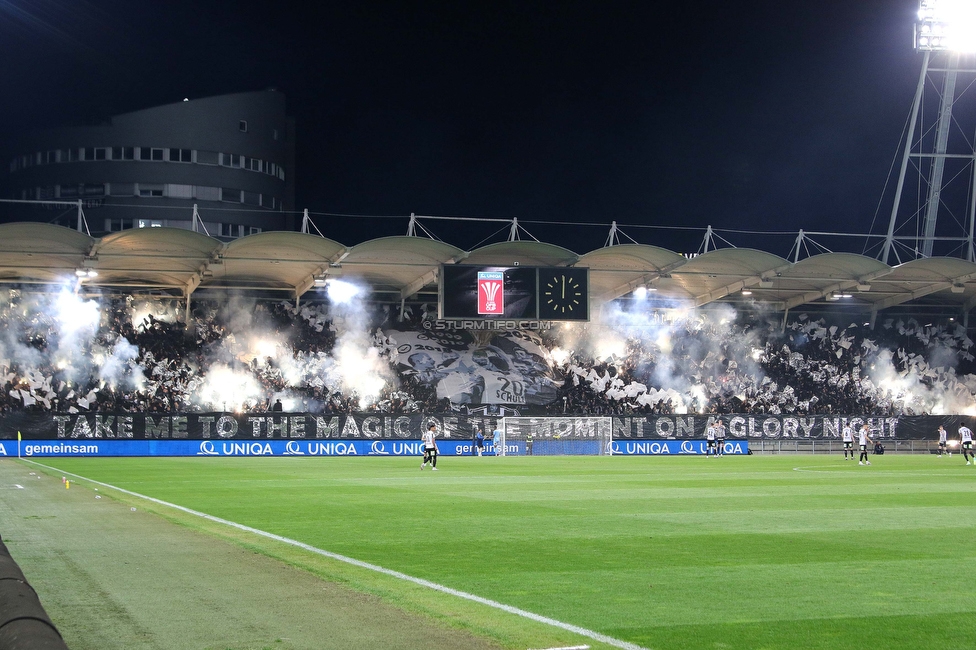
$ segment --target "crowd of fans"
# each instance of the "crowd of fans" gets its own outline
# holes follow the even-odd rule
[[[548,406],[548,413],[640,414],[703,413],[809,414],[856,413],[887,416],[963,412],[976,406],[976,372],[971,351],[973,344],[960,324],[921,324],[913,319],[887,320],[875,329],[855,323],[842,327],[801,316],[785,326],[756,320],[746,322],[696,316],[669,323],[663,339],[660,328],[640,328],[626,340],[625,353],[602,359],[575,352],[564,365],[568,376],[559,399]]]
[[[403,315],[388,307],[374,316],[359,338],[384,382],[369,396],[345,382],[338,352],[352,323],[323,304],[299,306],[284,301],[232,305],[198,301],[188,315],[169,302],[122,298],[82,303],[95,314],[86,329],[80,311],[58,311],[51,300],[9,289],[0,295],[0,380],[0,411],[113,412],[264,411],[281,398],[289,411],[324,413],[377,412],[445,412],[482,406],[453,401],[433,383],[398,361],[397,330],[418,329],[431,312],[422,308]],[[592,324],[569,335],[563,330],[543,333],[546,381],[556,386],[552,401],[533,410],[550,414],[791,413],[850,413],[884,415],[961,412],[973,406],[976,387],[971,341],[959,324],[921,324],[914,320],[887,320],[874,329],[854,323],[843,327],[800,316],[785,326],[754,318],[696,313],[672,321],[640,326]],[[511,365],[523,373],[543,370],[538,362]]]

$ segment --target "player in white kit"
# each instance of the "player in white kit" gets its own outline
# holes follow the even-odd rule
[[[947,432],[941,424],[938,428],[939,441],[938,442],[938,457],[942,457],[943,454],[947,453]]]
[[[859,431],[859,446],[860,452],[859,461],[859,465],[872,465],[868,459],[868,454],[867,449],[869,443],[873,442],[870,436],[869,426],[865,423]]]
[[[842,438],[844,446],[844,456],[845,460],[854,460],[854,432],[850,424],[845,424],[842,430]]]
[[[973,454],[972,445],[973,432],[964,424],[962,424],[958,431],[965,460],[967,466],[972,464],[970,457],[971,455],[975,461],[976,459],[976,455]]]

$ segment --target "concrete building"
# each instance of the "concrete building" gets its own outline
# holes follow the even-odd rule
[[[75,228],[80,222],[94,235],[134,228],[163,227],[195,229],[226,241],[266,230],[294,230],[294,138],[294,121],[286,115],[284,94],[271,90],[189,100],[111,117],[104,125],[56,128],[14,136],[3,197],[20,201],[56,201],[60,203],[2,203],[0,211],[6,221],[52,221]],[[78,219],[78,205],[85,219]]]

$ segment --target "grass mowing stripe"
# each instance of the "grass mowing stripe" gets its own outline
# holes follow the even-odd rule
[[[502,603],[442,585],[383,567],[314,547],[305,543],[187,508],[182,506],[144,495],[27,459],[20,459],[29,463],[110,489],[166,507],[170,508],[223,525],[290,545],[338,561],[393,577],[460,598],[481,604],[540,623],[559,628],[623,650],[649,650],[641,646],[604,635],[598,632],[563,622]]]

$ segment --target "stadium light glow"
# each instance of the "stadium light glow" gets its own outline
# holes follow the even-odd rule
[[[971,0],[921,0],[918,15],[918,21],[915,26],[915,48],[920,51],[937,51],[976,52],[976,3]]]
[[[643,286],[639,286],[634,290],[634,294],[635,298],[640,299],[646,298],[648,292],[647,288]]]
[[[357,296],[361,293],[360,288],[356,285],[346,281],[330,278],[326,285],[327,294],[330,300],[338,304],[348,304]]]

